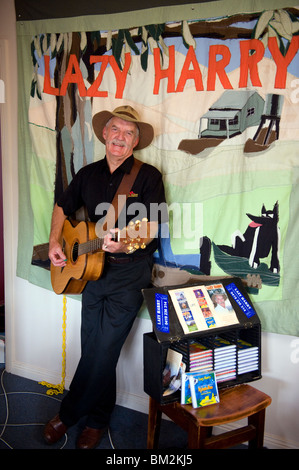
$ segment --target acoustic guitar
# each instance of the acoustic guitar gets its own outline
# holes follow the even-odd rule
[[[62,231],[60,242],[67,261],[65,267],[56,267],[51,262],[51,281],[53,290],[57,294],[81,294],[88,281],[96,280],[100,278],[103,271],[105,259],[105,253],[102,249],[103,239],[96,236],[96,224],[92,222],[77,222],[66,219]],[[147,219],[130,224],[122,230],[118,231],[114,236],[114,240],[124,242],[128,248],[128,253],[132,252],[139,248],[144,249],[147,243],[150,239],[147,224]]]

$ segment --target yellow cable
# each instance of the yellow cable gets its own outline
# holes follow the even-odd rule
[[[66,297],[67,296],[63,295],[63,311],[62,334],[62,379],[61,383],[57,385],[48,383],[49,382],[39,382],[39,384],[43,385],[49,388],[46,393],[48,395],[58,394],[63,393],[65,384],[66,366]]]

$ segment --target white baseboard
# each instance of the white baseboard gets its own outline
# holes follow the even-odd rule
[[[62,380],[61,374],[41,368],[34,368],[31,364],[29,368],[27,363],[12,361],[11,365],[7,371],[18,376],[32,380],[38,382],[47,382],[51,384],[61,384]],[[65,388],[68,389],[71,380],[66,376],[65,383]]]
[[[117,399],[116,403],[121,406],[146,414],[148,414],[149,404],[149,398],[145,393],[144,396],[130,394],[126,392],[122,391],[117,391]]]
[[[299,444],[297,441],[297,443],[293,441],[288,441],[278,436],[270,435],[272,434],[265,433],[264,440],[264,445],[269,449],[277,449],[286,450],[295,449],[299,449]]]
[[[264,435],[264,447],[268,449],[284,450],[291,449],[299,449],[299,444],[292,441],[289,441],[279,436],[273,435],[269,433],[265,432]],[[229,424],[220,426],[214,430],[215,434],[223,432],[231,431],[238,428],[241,425],[237,423],[231,423]],[[246,426],[246,420],[238,422]]]

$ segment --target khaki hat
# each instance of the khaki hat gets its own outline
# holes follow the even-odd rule
[[[117,107],[114,111],[102,111],[95,114],[92,120],[93,126],[94,131],[97,137],[101,142],[105,144],[105,140],[103,137],[103,130],[105,126],[109,119],[113,117],[117,117],[126,121],[133,122],[138,126],[139,130],[139,141],[135,149],[139,150],[144,148],[148,146],[152,141],[154,136],[154,132],[153,127],[149,124],[141,121],[138,112],[130,106],[126,105],[126,106]]]

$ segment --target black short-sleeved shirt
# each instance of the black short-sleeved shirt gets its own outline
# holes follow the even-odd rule
[[[134,162],[134,156],[127,158],[111,175],[106,158],[81,168],[75,176],[69,186],[56,203],[63,208],[65,216],[72,216],[82,205],[86,207],[90,221],[96,222],[105,216],[109,204],[111,203],[124,174],[130,172]],[[158,221],[159,223],[167,220],[164,187],[161,174],[156,168],[149,164],[143,163],[132,187],[121,215],[115,226],[121,228],[128,225],[129,221],[138,219],[141,220],[144,216],[150,221]],[[138,250],[134,253],[134,257],[141,256],[153,253],[157,247],[157,238],[147,246],[145,250]]]

